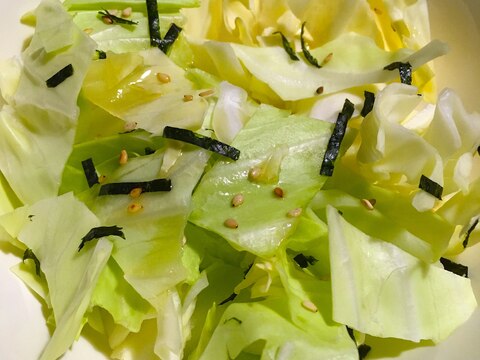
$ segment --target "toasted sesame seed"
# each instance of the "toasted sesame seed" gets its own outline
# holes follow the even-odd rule
[[[241,194],[237,194],[232,198],[231,203],[231,204],[233,207],[237,207],[243,204],[244,200],[244,196]]]
[[[214,94],[214,90],[212,89],[210,89],[199,93],[199,96],[202,97],[206,97],[210,96]]]
[[[383,14],[383,11],[381,9],[374,7],[373,10],[376,14],[381,15]]]
[[[369,210],[373,210],[374,209],[374,205],[370,200],[366,199],[362,199],[361,202],[364,207]]]
[[[288,217],[293,217],[291,218],[299,217],[302,213],[303,209],[301,208],[297,208],[290,210],[287,214]]]
[[[261,173],[261,169],[258,167],[254,167],[250,169],[248,175],[249,180],[254,181],[258,179],[260,177]]]
[[[162,83],[169,83],[171,80],[170,76],[168,74],[162,73],[156,73],[156,76],[158,80]]]
[[[121,165],[125,165],[128,161],[128,154],[126,150],[122,149],[120,155],[119,160],[119,162]]]
[[[329,53],[323,60],[321,64],[321,66],[323,66],[327,64],[329,62],[330,62],[333,56],[333,53]]]
[[[324,87],[322,86],[318,87],[316,90],[316,94],[320,95],[321,94],[324,92]]]
[[[83,32],[87,34],[88,35],[92,33],[93,32],[93,28],[87,28],[83,29]]]
[[[127,209],[129,213],[136,213],[143,209],[143,206],[141,204],[135,203],[133,203],[129,205]]]
[[[313,312],[318,312],[318,308],[317,307],[312,301],[308,300],[304,300],[302,303],[302,305],[305,309],[310,311]]]
[[[137,125],[137,123],[133,121],[125,123],[124,128],[124,130],[128,132],[128,131],[132,131],[136,129]]]
[[[138,198],[141,194],[142,193],[142,189],[140,188],[135,188],[131,190],[129,194],[130,196],[130,197],[134,198]]]
[[[109,17],[107,16],[103,16],[102,19],[103,22],[108,25],[113,24],[113,20]]]
[[[273,191],[273,192],[277,197],[282,198],[284,197],[284,193],[283,189],[279,187],[275,187]]]
[[[122,14],[123,17],[130,17],[132,14],[132,8],[130,7],[126,7],[128,8],[123,9],[121,14]]]
[[[183,100],[185,101],[183,102],[188,102],[193,100],[193,96],[191,95],[184,95]]]
[[[106,176],[104,175],[100,175],[99,178],[99,182],[100,184],[105,182],[106,180]]]
[[[229,228],[234,229],[238,228],[238,223],[235,219],[229,218],[224,221],[224,225]]]

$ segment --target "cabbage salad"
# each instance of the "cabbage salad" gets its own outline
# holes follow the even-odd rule
[[[88,326],[103,336],[113,359],[267,360],[362,359],[375,351],[368,341],[393,338],[425,345],[441,342],[470,317],[477,305],[466,266],[455,262],[455,256],[479,242],[480,186],[480,115],[468,113],[453,90],[436,88],[432,60],[447,53],[447,44],[430,40],[427,1],[363,0],[152,0],[44,0],[21,20],[35,26],[35,32],[20,57],[1,61],[0,166],[4,207],[0,220],[0,240],[16,246],[20,262],[11,269],[44,304],[51,337],[40,356],[42,360],[59,359]]]

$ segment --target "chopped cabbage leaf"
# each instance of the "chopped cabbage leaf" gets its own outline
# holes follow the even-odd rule
[[[43,200],[30,206],[16,210],[11,214],[7,214],[0,218],[0,224],[9,231],[11,236],[15,237],[31,249],[40,262],[41,270],[44,275],[48,285],[48,295],[53,312],[56,327],[51,339],[43,351],[41,359],[46,360],[54,360],[61,356],[71,345],[77,337],[83,327],[85,314],[98,279],[112,251],[112,243],[105,238],[100,238],[96,244],[90,243],[79,253],[78,247],[82,237],[91,229],[99,225],[99,220],[84,204],[74,198],[72,192],[62,196]],[[15,229],[6,224],[11,222],[22,224]]]
[[[264,256],[274,253],[281,241],[287,237],[297,222],[296,218],[287,216],[289,211],[304,207],[321,187],[325,181],[324,177],[319,176],[320,165],[331,133],[332,124],[300,116],[292,115],[287,112],[262,104],[231,144],[241,151],[240,159],[235,162],[220,160],[204,175],[193,196],[193,211],[189,220],[193,223],[219,234],[227,239],[233,247]],[[231,200],[237,193],[244,197],[244,203],[236,207],[232,206]],[[229,228],[223,224],[230,217],[239,223],[237,230]],[[274,194],[275,187],[280,187],[285,195],[280,198]],[[252,179],[252,171],[260,173],[258,179]]]
[[[423,339],[430,339],[437,343],[446,338],[452,331],[469,318],[477,305],[469,279],[454,274],[445,270],[441,266],[426,264],[392,244],[369,236],[359,230],[342,218],[337,209],[329,205],[327,212],[332,277],[333,319],[363,333],[379,337],[393,337],[417,342]]]

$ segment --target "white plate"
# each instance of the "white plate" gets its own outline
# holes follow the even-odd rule
[[[478,101],[478,85],[480,81],[480,68],[477,63],[480,56],[480,0],[430,0],[431,21],[433,37],[449,42],[451,53],[435,62],[439,87],[452,87],[459,93],[469,110],[480,112],[480,101]],[[41,306],[29,290],[8,269],[19,262],[19,258],[9,252],[13,250],[9,246],[0,244],[0,360],[24,360],[37,359],[49,337]],[[434,347],[426,347],[409,350],[400,347],[398,342],[393,340],[382,349],[375,343],[367,359],[391,359],[414,360],[420,359],[447,360],[453,359],[474,360],[480,358],[480,342],[477,338],[480,333],[480,311],[476,311],[470,320],[453,334],[444,342]],[[20,16],[39,2],[38,0],[0,0],[0,33],[3,41],[0,50],[0,58],[7,58],[19,54],[24,40],[33,30],[19,23]],[[92,331],[87,331],[65,356],[63,360],[103,360],[108,358],[106,345],[97,339]],[[480,246],[475,246],[457,259],[470,267],[470,275],[477,298],[480,303]]]

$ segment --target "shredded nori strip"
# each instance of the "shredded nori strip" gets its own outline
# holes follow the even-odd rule
[[[159,46],[160,50],[166,54],[179,35],[182,30],[182,28],[178,26],[174,23],[172,23],[164,37],[164,39],[160,40],[160,42]]]
[[[457,275],[468,278],[468,266],[456,263],[448,259],[442,257],[440,260],[445,270],[449,271]]]
[[[466,248],[468,246],[469,238],[471,234],[478,224],[479,222],[479,218],[477,218],[467,231],[466,234],[464,241],[462,243],[463,247]]]
[[[139,182],[131,182],[109,183],[101,186],[99,193],[99,196],[110,195],[125,195],[130,193],[133,189],[140,188],[142,191],[142,193],[147,192],[158,192],[171,191],[172,187],[171,180],[164,178],[160,178],[149,181]]]
[[[301,42],[301,46],[303,54],[308,62],[318,68],[319,68],[323,67],[318,63],[318,61],[309,51],[305,43],[304,38],[304,29],[306,24],[305,21],[302,25],[301,30],[301,36],[300,38]]]
[[[253,263],[251,263],[244,272],[243,274],[244,276],[244,280],[250,270],[253,266]]]
[[[47,87],[52,88],[56,87],[64,81],[69,77],[71,77],[74,73],[74,69],[72,65],[73,64],[68,64],[63,68],[56,73],[46,81],[46,83]]]
[[[107,56],[106,52],[105,52],[101,50],[96,50],[96,52],[99,60],[100,59],[106,59],[107,57]]]
[[[150,45],[155,47],[159,47],[161,43],[160,25],[158,11],[157,0],[146,0],[146,3],[148,20],[150,39]]]
[[[109,236],[117,236],[122,238],[125,239],[125,235],[124,234],[121,230],[123,229],[122,228],[117,226],[100,226],[102,227],[97,227],[93,228],[83,237],[81,242],[78,248],[78,252],[79,251],[84,247],[85,243],[94,239],[98,239],[102,237]]]
[[[358,349],[359,360],[361,360],[365,359],[368,353],[370,352],[371,348],[369,345],[365,344],[360,344],[362,345],[359,345],[357,349]]]
[[[305,256],[305,255],[300,253],[294,257],[294,261],[302,268],[306,268],[310,265],[314,265],[318,260],[315,257],[311,256]]]
[[[384,67],[384,70],[388,70],[390,71],[397,70],[398,68],[400,77],[401,82],[405,84],[410,85],[412,84],[412,67],[410,63],[408,62],[402,63],[404,62],[394,62]]]
[[[435,197],[440,200],[442,200],[443,187],[434,181],[430,179],[424,175],[422,175],[420,179],[419,186],[419,188],[427,192]]]
[[[346,326],[347,331],[351,339],[356,343],[356,340],[354,334],[354,330],[348,326]]]
[[[320,175],[328,176],[332,176],[334,168],[334,163],[338,155],[340,148],[340,146],[346,131],[348,120],[352,117],[354,110],[354,105],[347,99],[346,99],[342,110],[339,114],[337,118],[333,132],[329,140],[320,171]]]
[[[230,321],[234,321],[238,323],[238,324],[242,324],[242,320],[241,320],[236,317],[232,317],[232,318],[227,319],[224,321],[224,325],[225,324]]]
[[[163,136],[166,138],[177,140],[192,144],[224,156],[232,159],[233,160],[238,160],[241,151],[229,145],[214,139],[195,133],[191,130],[166,126],[163,132]]]
[[[147,147],[144,149],[145,155],[150,155],[155,153],[155,149],[149,148],[151,147]]]
[[[273,33],[274,34],[280,34],[280,35],[282,39],[282,43],[283,47],[289,56],[291,60],[295,61],[299,61],[299,59],[295,52],[291,46],[288,40],[284,35],[282,32],[278,31]]]
[[[40,271],[40,263],[38,259],[35,255],[32,250],[33,249],[27,249],[25,250],[22,261],[25,262],[25,260],[30,259],[34,261],[35,265],[35,271],[37,276],[41,276]]]
[[[139,23],[138,22],[130,20],[115,16],[108,11],[109,10],[103,9],[103,11],[98,11],[98,15],[99,14],[110,19],[112,22],[113,23],[123,24],[132,25],[136,25]]]
[[[224,304],[234,300],[238,295],[239,294],[233,293],[229,296],[229,297],[219,303],[219,305],[224,305]]]
[[[92,158],[88,158],[88,159],[82,161],[82,166],[88,185],[91,189],[95,184],[99,183],[99,179]]]
[[[374,105],[375,99],[375,94],[371,92],[367,91],[364,91],[364,95],[365,99],[363,107],[361,111],[361,115],[362,117],[366,117],[372,110]]]
[[[360,344],[357,348],[359,359],[361,360],[365,359],[365,358],[369,352],[370,352],[371,348],[369,345],[365,344]],[[350,337],[356,345],[357,343],[356,338],[355,340],[354,330],[351,328],[347,326],[346,327],[347,331]]]

